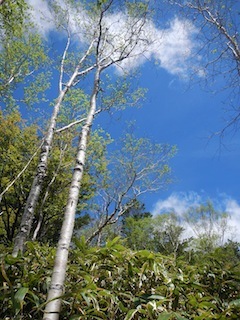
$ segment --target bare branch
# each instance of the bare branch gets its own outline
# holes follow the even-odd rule
[[[79,124],[87,120],[87,117],[84,117],[84,118],[77,120],[63,127],[58,129],[54,132],[59,133],[60,133],[66,130],[68,130],[74,126]],[[95,112],[94,117],[98,114],[103,111],[103,109],[99,109],[99,110]]]

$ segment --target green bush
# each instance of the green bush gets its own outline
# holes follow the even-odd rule
[[[124,247],[119,239],[115,238],[107,243],[104,248],[88,247],[84,239],[76,240],[75,245],[70,254],[61,315],[61,319],[107,319],[111,320],[150,319],[164,320],[197,319],[240,319],[240,265],[231,266],[217,260],[216,257],[203,259],[194,265],[190,265],[180,259],[153,253],[147,250],[133,251]],[[6,252],[1,258],[1,287],[0,302],[2,306],[0,313],[0,319],[41,319],[53,265],[55,250],[48,246],[40,246],[36,243],[28,243],[27,250],[23,257],[14,258]]]

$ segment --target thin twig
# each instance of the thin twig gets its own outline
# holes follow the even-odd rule
[[[43,139],[41,143],[35,152],[24,167],[19,173],[16,177],[5,189],[0,195],[0,203],[1,203],[3,195],[7,192],[10,188],[21,176],[26,170],[34,158],[37,154],[40,148],[42,147],[44,141]]]

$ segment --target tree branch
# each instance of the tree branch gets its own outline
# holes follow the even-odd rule
[[[41,144],[39,146],[27,163],[24,167],[19,173],[16,177],[4,190],[0,195],[0,203],[1,203],[3,195],[8,191],[11,187],[21,176],[26,170],[34,158],[37,154],[41,147],[42,147],[44,140],[42,140]]]

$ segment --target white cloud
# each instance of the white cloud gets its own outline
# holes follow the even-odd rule
[[[169,72],[173,74],[185,74],[189,66],[187,62],[191,56],[194,49],[195,43],[192,38],[196,30],[190,22],[186,20],[180,20],[176,17],[170,24],[170,28],[163,30],[157,30],[158,43],[155,43],[153,47],[153,54],[157,61],[161,61],[160,62],[161,67],[165,69]]]
[[[194,207],[198,206],[201,202],[202,201],[202,197],[198,194],[192,191],[187,193],[183,192],[175,193],[171,194],[167,199],[163,200],[159,200],[154,206],[152,213],[153,215],[160,214],[166,212],[170,212],[170,211],[174,212],[178,215],[182,216],[189,208],[190,207],[194,206]]]
[[[228,199],[226,203],[226,212],[229,213],[230,218],[229,223],[229,227],[230,225],[233,235],[233,240],[240,242],[240,206],[237,202],[237,201],[232,199]]]
[[[175,75],[185,77],[189,70],[190,66],[190,60],[197,43],[193,40],[193,36],[196,31],[192,23],[187,20],[181,20],[176,17],[163,29],[157,28],[153,21],[148,20],[143,23],[141,20],[133,21],[133,19],[123,12],[119,12],[112,14],[105,15],[104,25],[104,29],[108,31],[105,43],[105,53],[106,55],[114,51],[111,58],[116,58],[124,45],[125,47],[127,42],[129,45],[131,36],[131,56],[123,62],[117,67],[120,71],[121,68],[128,71],[141,65],[147,60],[154,59],[160,67]],[[86,43],[88,38],[95,32],[95,28],[96,22],[91,19],[83,9],[77,11],[77,8],[70,8],[68,18],[72,33],[73,31],[82,43]],[[51,31],[55,29],[53,16],[47,1],[41,0],[28,0],[29,4],[33,7],[32,16],[33,20],[42,34],[45,36]],[[130,32],[135,29],[141,32],[141,39],[134,38]],[[64,3],[62,0],[60,6],[64,9]],[[137,44],[135,46],[135,40],[137,40]]]
[[[52,14],[48,5],[48,2],[43,0],[27,0],[27,1],[31,8],[31,19],[34,23],[41,34],[45,37],[47,36],[47,35],[50,31],[55,29],[55,26]]]
[[[191,207],[196,207],[201,204],[206,203],[207,198],[204,193],[201,195],[195,192],[184,192],[174,193],[170,195],[167,199],[160,200],[153,206],[152,214],[155,215],[164,213],[173,212],[182,219],[184,213]],[[215,209],[223,212],[227,213],[228,217],[227,222],[227,228],[225,232],[224,241],[229,239],[231,240],[240,242],[240,206],[236,200],[230,197],[225,194],[220,194],[217,199],[212,199],[213,204]],[[185,230],[183,238],[195,237],[196,233],[188,223],[180,219],[181,223]],[[216,225],[216,230],[217,232],[218,225]],[[198,231],[201,232],[200,228]]]

